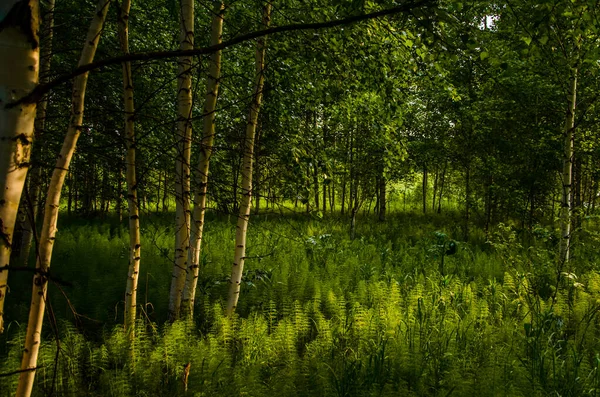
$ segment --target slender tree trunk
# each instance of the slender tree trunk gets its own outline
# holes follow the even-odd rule
[[[133,353],[133,347],[137,302],[137,291],[141,251],[140,224],[137,191],[136,164],[136,150],[134,93],[131,66],[131,62],[122,62],[124,104],[124,124],[126,139],[126,177],[129,218],[129,258],[128,275],[126,284],[124,321],[125,329],[129,337],[131,350]],[[121,51],[125,55],[129,54],[129,38],[128,23],[131,1],[123,0],[119,11],[118,28]]]
[[[591,179],[589,173],[584,174],[582,169],[582,176],[583,180],[582,184],[581,201],[581,215],[589,215],[589,205],[591,201],[589,194],[590,190],[590,185]]]
[[[484,229],[486,240],[489,238],[489,232],[491,221],[492,208],[493,192],[492,194],[493,177],[490,175],[486,184],[485,203],[485,224]],[[533,204],[532,207],[533,210]]]
[[[120,163],[118,168],[117,175],[117,191],[115,195],[117,216],[119,220],[120,224],[123,220],[123,212],[122,193],[123,185],[122,187],[123,176],[121,164]]]
[[[349,139],[350,141],[349,159],[350,169],[350,183],[349,200],[348,207],[351,214],[350,236],[352,240],[355,238],[356,224],[356,219],[359,208],[358,203],[358,193],[359,189],[357,177],[354,165],[354,147],[353,143],[354,143],[353,137],[351,132]]]
[[[164,174],[163,194],[162,201],[162,208],[163,212],[168,212],[168,173],[165,169]]]
[[[39,5],[37,0],[5,0],[0,6],[0,99],[0,334],[4,328],[3,311],[7,287],[8,269],[1,269],[10,264],[13,235],[20,200],[29,167],[36,110],[36,104],[23,104],[12,107],[6,105],[32,91],[38,83],[39,61]]]
[[[446,162],[443,169],[441,177],[441,181],[440,185],[439,192],[438,204],[437,213],[440,214],[442,209],[442,201],[445,183],[445,180],[447,168],[447,162]]]
[[[330,210],[333,213],[335,209],[335,179],[336,178],[332,177],[330,186],[329,190],[329,194]]]
[[[67,212],[69,216],[71,215],[72,211],[73,188],[73,175],[72,170],[68,173],[67,177],[68,195],[68,203],[67,208],[68,212]]]
[[[386,215],[387,205],[386,186],[387,184],[386,179],[384,175],[381,175],[379,182],[379,220],[381,221],[385,221]]]
[[[559,258],[561,265],[565,265],[569,262],[570,254],[571,224],[572,210],[571,206],[572,196],[572,172],[574,156],[574,138],[575,116],[578,70],[575,69],[571,77],[569,100],[569,105],[566,117],[564,132],[563,173],[562,171],[562,195],[560,216],[561,232],[561,240],[559,250]]]
[[[583,165],[580,158],[575,158],[574,161],[573,179],[574,185],[574,190],[572,200],[572,229],[578,229],[581,225],[581,220],[583,207],[582,202],[583,169]]]
[[[193,57],[185,56],[178,59],[178,92],[177,97],[178,107],[177,136],[179,140],[176,167],[175,187],[176,195],[176,214],[175,259],[173,268],[169,299],[169,319],[173,321],[179,319],[182,294],[185,284],[188,262],[188,254],[190,242],[190,218],[191,172],[190,162],[191,158],[191,149],[192,127],[191,121],[192,103],[192,67]],[[181,0],[180,15],[180,50],[193,50],[194,42],[194,0]]]
[[[470,210],[470,163],[467,165],[465,183],[465,219],[464,236],[464,240],[468,242],[469,234]]]
[[[598,186],[597,182],[594,180],[592,180],[592,190],[591,195],[592,193],[591,208],[591,213],[593,214],[595,212]]]
[[[435,212],[436,208],[436,202],[437,194],[439,186],[439,179],[440,177],[439,166],[436,166],[434,176],[433,192],[432,197],[432,212],[436,213]]]
[[[68,130],[49,185],[45,206],[44,218],[36,267],[38,271],[45,272],[49,270],[54,243],[57,230],[57,223],[61,192],[82,127],[84,107],[84,99],[88,76],[88,72],[75,77],[72,95],[72,109]],[[41,273],[36,273],[33,280],[32,299],[29,314],[24,351],[21,366],[21,372],[16,395],[19,397],[30,396],[36,371],[37,359],[41,338],[41,333],[45,308],[47,287],[47,278]],[[95,11],[85,42],[78,66],[92,63],[95,53],[109,5],[111,0],[100,0]]]
[[[102,174],[101,199],[100,212],[102,213],[102,217],[104,220],[105,212],[106,211],[108,211],[108,207],[109,207],[108,203],[109,181],[109,173],[107,169],[102,169]]]
[[[156,207],[155,212],[157,215],[160,211],[161,193],[161,188],[162,180],[160,170],[158,172],[157,178],[157,182],[156,201]]]
[[[197,183],[195,198],[189,257],[189,266],[182,298],[182,313],[191,318],[193,314],[196,287],[198,278],[200,262],[200,255],[207,201],[207,192],[209,168],[215,137],[215,112],[219,86],[221,63],[221,50],[211,54],[203,114],[203,132],[198,167],[196,174]],[[212,20],[211,37],[211,45],[218,45],[222,40],[224,4],[220,2],[215,9]]]
[[[535,217],[536,204],[535,199],[536,195],[536,191],[535,180],[530,186],[529,196],[528,200],[530,204],[529,212],[528,217],[528,226],[530,230],[533,228]],[[489,214],[486,214],[487,219],[491,219],[491,207],[492,195],[490,191],[490,204],[488,208]]]
[[[262,94],[264,83],[266,44],[267,37],[258,38],[256,54],[256,84],[247,124],[244,145],[244,150],[242,180],[242,191],[243,193],[236,230],[236,240],[235,255],[232,270],[228,300],[227,307],[227,315],[230,316],[234,313],[238,302],[245,258],[247,228],[250,216],[251,199],[252,191],[252,168],[255,132],[262,99]],[[271,3],[269,2],[264,6],[263,13],[262,24],[266,29],[270,25],[271,13]]]
[[[310,212],[310,165],[311,164],[307,163],[306,174],[306,180],[305,178],[306,184],[306,191],[307,195],[306,200],[306,213],[309,214]]]
[[[340,197],[341,203],[341,215],[344,215],[345,211],[346,190],[346,174],[345,172],[342,178],[342,184],[341,199]]]
[[[359,209],[358,188],[358,184],[354,182],[354,187],[353,191],[351,195],[351,219],[350,236],[353,241],[356,235],[356,222],[357,214]]]
[[[318,168],[317,161],[313,161],[313,179],[315,198],[315,205],[316,211],[320,211],[320,196],[319,185],[318,172]]]
[[[426,167],[427,166],[424,166],[423,171],[422,187],[423,199],[422,203],[423,205],[423,213],[426,214],[427,210],[427,198],[428,178],[428,171]]]
[[[324,179],[323,183],[322,200],[322,204],[323,214],[325,214],[327,210],[327,191],[328,185],[326,184],[326,180]]]
[[[25,264],[27,262],[33,241],[34,233],[37,233],[36,227],[39,216],[40,202],[39,198],[41,190],[41,184],[42,178],[40,165],[36,165],[33,169],[29,176],[29,185],[28,194],[30,202],[26,204],[27,218],[23,228],[22,246],[20,252],[20,263]],[[45,118],[45,105],[48,101],[44,100],[38,104],[38,112],[36,116],[36,124],[38,124],[38,118],[40,114],[40,109],[43,105],[44,110],[44,114],[43,118]],[[37,132],[39,128],[35,127],[35,134],[38,138],[41,134]],[[38,131],[43,131],[43,128]]]

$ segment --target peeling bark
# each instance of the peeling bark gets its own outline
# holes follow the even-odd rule
[[[0,7],[0,15],[5,15],[4,19],[0,20],[0,111],[0,268],[10,265],[14,228],[17,217],[19,204],[29,168],[31,151],[33,140],[34,121],[36,110],[36,104],[23,104],[12,107],[6,106],[33,90],[38,83],[39,57],[38,33],[39,27],[39,8],[38,1],[32,0],[7,0]],[[0,334],[4,328],[3,310],[7,288],[8,270],[0,270]]]

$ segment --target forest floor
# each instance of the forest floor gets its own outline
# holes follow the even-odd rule
[[[122,325],[124,288],[127,272],[128,238],[126,226],[113,219],[62,218],[53,258],[52,274],[67,284],[50,283],[50,300],[34,394],[62,396],[265,396],[467,396],[600,395],[600,284],[595,217],[586,221],[573,246],[574,258],[568,267],[557,264],[555,231],[541,227],[523,231],[501,223],[486,237],[481,229],[473,227],[468,241],[464,241],[460,215],[390,214],[386,222],[377,222],[372,215],[359,218],[355,240],[350,240],[348,219],[326,215],[321,219],[302,214],[282,216],[274,213],[253,216],[249,230],[247,259],[238,313],[233,319],[223,315],[234,246],[234,217],[210,215],[206,225],[194,322],[165,324],[174,245],[171,213],[142,218],[142,258],[138,297],[140,317],[132,360]],[[7,331],[0,338],[0,375],[18,369],[30,297],[31,274],[12,273],[6,311]],[[18,376],[0,377],[0,396],[12,396]],[[190,363],[186,394],[183,381],[185,364]]]

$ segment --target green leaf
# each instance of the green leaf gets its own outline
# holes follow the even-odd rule
[[[485,51],[484,51],[480,53],[480,58],[482,61],[489,57],[489,53]]]

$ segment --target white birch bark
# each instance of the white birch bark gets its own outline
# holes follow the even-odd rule
[[[227,315],[230,316],[234,313],[238,302],[245,258],[247,230],[250,216],[252,189],[252,172],[254,153],[254,141],[259,112],[262,100],[262,94],[264,83],[264,77],[266,45],[267,36],[258,38],[256,54],[256,84],[246,127],[246,131],[243,149],[244,149],[242,165],[242,197],[236,229],[235,251],[231,277],[227,307]],[[262,23],[264,28],[269,27],[271,16],[271,3],[267,3],[264,7]]]
[[[124,324],[131,342],[133,342],[136,316],[138,275],[139,271],[141,251],[140,225],[137,192],[136,169],[136,141],[134,119],[135,115],[133,82],[130,62],[124,62],[122,66],[123,72],[123,85],[125,118],[126,152],[126,175],[129,218],[129,238],[130,242],[128,275],[126,286]],[[131,0],[122,0],[118,23],[120,44],[123,54],[129,54],[129,38],[128,23]]]
[[[21,397],[27,397],[31,395],[40,344],[47,290],[47,279],[45,275],[49,268],[57,229],[57,223],[61,192],[82,127],[84,108],[84,102],[88,73],[84,73],[75,78],[73,87],[71,116],[66,136],[54,169],[48,190],[38,256],[35,268],[41,273],[36,273],[33,280],[32,297],[27,328],[25,344],[21,366],[21,370],[25,371],[20,374],[16,396]],[[98,4],[90,25],[78,65],[84,65],[92,62],[95,54],[102,29],[109,5],[111,0],[99,0]]]
[[[178,84],[177,103],[178,107],[177,124],[178,151],[176,162],[175,194],[176,198],[176,221],[175,256],[169,298],[169,319],[173,321],[179,319],[182,295],[185,283],[187,270],[188,253],[190,242],[190,213],[191,171],[190,167],[192,128],[191,122],[192,102],[192,57],[187,56],[178,58]],[[194,42],[194,0],[181,0],[180,15],[180,50],[193,50]]]
[[[6,0],[0,4],[0,334],[4,328],[3,311],[7,288],[8,272],[12,247],[13,234],[20,200],[29,167],[32,144],[36,104],[21,104],[17,106],[10,106],[11,103],[33,90],[38,83],[39,63],[39,5],[37,0]]]
[[[185,286],[183,291],[181,311],[186,316],[193,317],[193,312],[198,275],[205,214],[206,210],[208,177],[210,160],[215,136],[215,112],[218,93],[221,65],[221,50],[211,54],[207,80],[207,85],[203,113],[203,131],[200,149],[198,167],[196,171],[196,188],[194,200],[194,211],[192,216],[191,241],[188,262],[188,267]],[[224,4],[220,2],[216,7],[212,18],[211,37],[210,45],[220,44],[222,40]]]
[[[23,224],[23,234],[19,262],[23,264],[27,264],[35,230],[36,220],[38,217],[40,187],[41,183],[41,167],[33,163],[33,169],[29,175],[29,192],[30,206],[26,201],[25,218]],[[40,83],[44,84],[48,82],[52,58],[52,46],[54,26],[54,16],[55,0],[48,0],[47,5],[47,10],[42,23],[40,58]],[[46,94],[37,105],[36,115],[34,125],[34,140],[38,140],[45,130],[46,113],[48,102],[48,97]]]
[[[562,195],[560,216],[561,230],[561,239],[559,249],[559,258],[561,266],[565,265],[569,262],[570,254],[571,226],[572,210],[571,206],[572,200],[572,173],[574,157],[574,139],[575,117],[578,69],[576,68],[571,76],[569,98],[569,103],[564,130],[564,144],[563,161],[562,184]]]

